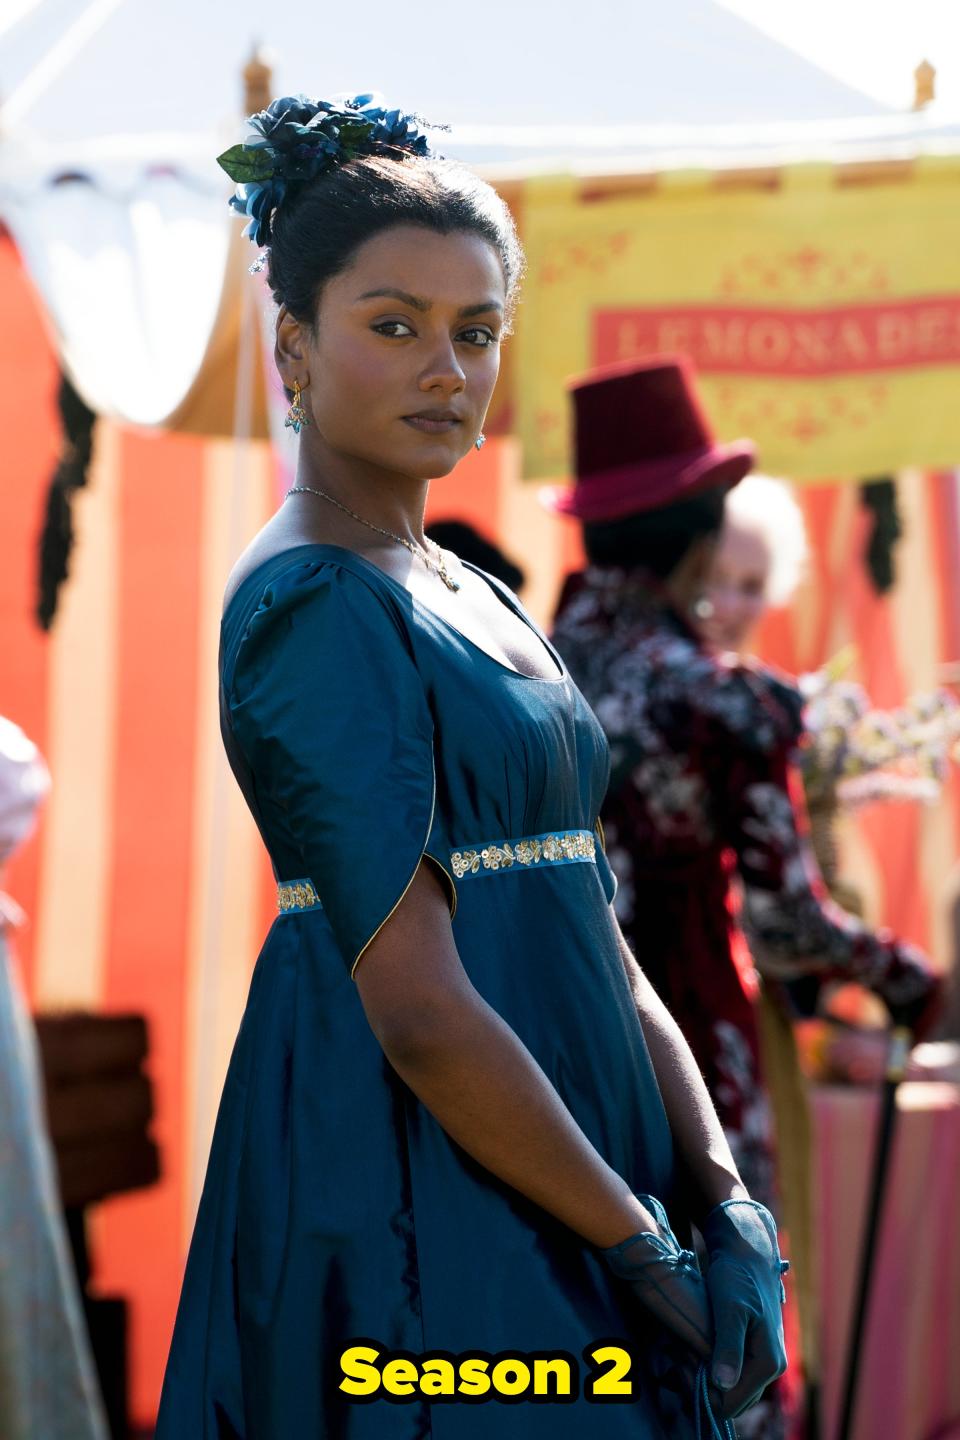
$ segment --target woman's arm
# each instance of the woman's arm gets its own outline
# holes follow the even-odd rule
[[[743,1198],[747,1195],[696,1061],[678,1026],[639,965],[617,925],[621,955],[673,1135],[675,1147],[696,1192],[699,1209],[694,1218],[701,1218],[714,1206],[726,1200]]]
[[[873,930],[835,905],[828,896],[797,820],[803,817],[801,796],[792,793],[788,758],[784,751],[768,754],[744,752],[717,769],[727,785],[722,801],[724,835],[736,853],[743,890],[743,920],[757,968],[770,978],[788,980],[810,973],[828,979],[855,980],[879,995],[896,1023],[905,1024],[920,1034],[935,1017],[942,982],[923,953],[884,930]]]
[[[370,945],[356,969],[356,983],[367,1018],[391,1065],[452,1139],[484,1167],[596,1246],[610,1247],[641,1231],[657,1231],[654,1219],[590,1143],[529,1051],[472,986],[457,954],[446,897],[430,864],[422,864],[404,899]]]
[[[429,864],[421,865],[405,897],[367,949],[355,973],[361,1000],[371,1025],[394,1069],[453,1139],[480,1164],[605,1252],[613,1272],[628,1282],[641,1305],[710,1364],[714,1383],[727,1391],[723,1412],[734,1414],[782,1370],[784,1363],[779,1319],[780,1267],[765,1253],[742,1242],[727,1269],[719,1246],[706,1286],[664,1220],[661,1226],[587,1140],[541,1069],[508,1025],[486,1004],[469,982],[456,951],[445,896]],[[624,944],[625,960],[679,1150],[699,1184],[707,1217],[706,1232],[725,1220],[726,1212],[712,1209],[719,1201],[746,1197],[702,1082],[682,1037],[635,967]],[[656,1236],[655,1247],[646,1248],[644,1234]]]

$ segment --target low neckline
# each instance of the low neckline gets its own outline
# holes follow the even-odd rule
[[[276,562],[288,560],[299,552],[322,550],[357,561],[404,594],[409,601],[432,620],[444,627],[506,674],[534,684],[563,685],[569,681],[569,672],[559,653],[539,628],[523,612],[518,601],[509,600],[480,568],[465,560],[459,560],[461,564],[480,577],[500,602],[514,614],[538,640],[543,650],[560,672],[554,676],[532,675],[502,661],[415,595],[404,585],[373,562],[347,547],[321,542],[304,542],[276,553],[255,565],[238,585],[224,607],[221,624],[250,582]]]

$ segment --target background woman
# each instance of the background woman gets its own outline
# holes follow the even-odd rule
[[[751,474],[728,495],[723,522],[696,620],[702,635],[720,652],[734,652],[748,660],[757,629],[768,610],[789,604],[802,577],[809,550],[802,513],[785,482]],[[844,884],[837,870],[833,815],[819,817],[810,830],[814,862],[806,866],[819,882],[818,869],[832,896],[845,909],[860,913],[860,897]],[[841,1071],[849,1064],[853,1076],[862,1071],[862,1078],[879,1079],[883,1071],[886,1047],[876,1031],[858,1035],[850,1031],[835,1038],[830,1047],[830,1065]],[[806,985],[793,991],[807,1011],[816,1004],[818,985]],[[781,925],[801,922],[806,912],[787,901],[781,911]],[[797,773],[790,796],[800,809],[798,822],[804,822],[802,790]],[[786,1038],[779,1029],[768,1050],[773,1056]],[[854,727],[858,713],[851,707],[849,725]],[[791,1104],[779,1108],[786,1114]],[[830,939],[829,930],[820,939]]]
[[[764,475],[750,474],[728,495],[723,524],[703,596],[707,601],[701,621],[702,634],[720,651],[747,652],[759,623],[770,608],[788,606],[801,580],[808,555],[807,537],[802,513],[785,483]]]
[[[670,1326],[708,1355],[728,1413],[739,1411],[782,1367],[779,1263],[772,1223],[746,1196],[689,1051],[624,944],[609,906],[614,884],[594,831],[609,766],[603,734],[554,651],[505,587],[426,541],[422,522],[428,486],[479,441],[522,260],[510,217],[495,193],[469,172],[431,158],[417,122],[366,97],[338,105],[294,97],[253,118],[256,139],[224,155],[257,242],[269,244],[269,279],[278,304],[276,358],[301,440],[297,485],[237,565],[227,589],[221,645],[222,726],[229,758],[274,861],[281,912],[260,955],[224,1091],[162,1396],[157,1440],[195,1436],[252,1437],[638,1437],[691,1434],[690,1391],[670,1390],[668,1332],[654,1308],[668,1286]],[[638,1345],[633,1405],[494,1405],[350,1402],[339,1387],[341,1350],[363,1336],[396,1353],[563,1350],[579,1360],[585,1345],[614,1335]],[[675,1162],[686,1165],[711,1258],[712,1342],[705,1291],[650,1195],[673,1202]]]
[[[922,955],[888,936],[877,936],[823,906],[808,880],[788,792],[788,764],[799,733],[799,702],[794,689],[735,661],[720,661],[698,632],[726,495],[752,464],[752,445],[719,446],[713,439],[687,363],[663,358],[596,373],[575,386],[577,484],[549,500],[555,509],[581,519],[589,567],[566,583],[555,623],[553,640],[600,720],[611,744],[612,776],[602,813],[609,859],[619,881],[615,907],[626,937],[688,1040],[705,1077],[734,1156],[751,1193],[773,1205],[777,1183],[771,1117],[760,1061],[756,1008],[759,985],[734,910],[731,880],[738,874],[754,942],[769,965],[792,974],[807,970],[860,978],[881,996],[895,1015],[913,1021],[925,1011],[937,986]],[[783,1434],[783,1418],[773,1398],[739,1423],[743,1436]]]
[[[106,1440],[107,1430],[69,1247],[52,1147],[48,1136],[42,1084],[35,1034],[14,974],[6,933],[23,919],[14,902],[0,891],[0,1436],[9,1440]],[[50,786],[47,769],[36,747],[12,721],[0,716],[0,866],[4,865],[33,829],[36,814]]]

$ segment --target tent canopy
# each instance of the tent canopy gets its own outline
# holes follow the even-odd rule
[[[379,0],[354,12],[317,7],[268,8],[257,0],[215,0],[200,7],[191,0],[169,0],[163,7],[137,0],[19,0],[23,15],[0,36],[0,88],[32,135],[53,140],[145,131],[210,131],[231,118],[238,107],[237,77],[255,39],[276,54],[276,85],[280,93],[380,89],[397,103],[415,106],[431,118],[453,124],[576,125],[771,123],[882,114],[884,107],[805,60],[712,0],[596,0],[590,7],[562,0],[548,12],[502,0],[488,0],[481,11],[455,6],[436,19],[397,10]],[[51,37],[59,37],[51,65]]]
[[[203,8],[173,0],[160,11],[143,0],[11,0],[20,22],[0,17],[0,127],[0,208],[41,291],[67,371],[95,411],[131,421],[231,433],[243,409],[255,434],[266,433],[264,409],[237,400],[234,338],[239,326],[236,303],[248,248],[228,241],[238,228],[223,203],[230,188],[213,157],[239,136],[240,80],[253,32],[274,43],[278,57],[272,92],[378,88],[454,127],[440,147],[484,169],[497,181],[545,172],[627,175],[869,161],[960,154],[960,125],[931,113],[896,114],[836,80],[713,0],[598,0],[589,10],[563,0],[546,26],[533,9],[488,0],[481,35],[475,15],[460,8],[424,36],[375,5],[365,7],[362,32],[317,10],[263,16],[251,0],[215,0]]]

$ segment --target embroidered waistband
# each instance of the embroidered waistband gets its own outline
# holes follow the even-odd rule
[[[304,878],[278,884],[277,895],[278,912],[281,916],[293,913],[298,913],[322,907],[317,892],[310,878]]]
[[[587,830],[570,830],[511,840],[504,840],[456,850],[450,856],[451,869],[457,881],[486,871],[491,873],[510,869],[515,866],[531,868],[574,863],[596,863],[596,834]],[[311,879],[304,878],[277,884],[277,903],[280,916],[322,909],[322,903]]]
[[[589,830],[573,830],[562,832],[553,832],[537,836],[482,844],[454,851],[451,856],[451,866],[455,877],[459,880],[472,875],[509,869],[516,865],[523,867],[543,866],[581,862],[596,863],[596,835]]]

